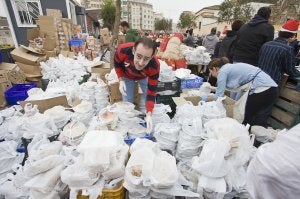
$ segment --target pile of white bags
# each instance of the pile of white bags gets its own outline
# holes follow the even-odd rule
[[[222,197],[227,193],[234,191],[239,193],[244,191],[246,183],[246,167],[251,157],[255,151],[247,130],[246,127],[239,123],[235,120],[230,118],[224,118],[220,119],[213,119],[207,122],[204,126],[207,133],[207,138],[203,143],[203,147],[199,157],[194,157],[192,163],[192,169],[198,173],[198,185],[197,192],[211,198],[218,197]]]
[[[168,113],[172,111],[169,105],[159,104],[155,104],[154,107],[152,114],[152,118],[154,126],[156,125],[154,124],[163,123],[170,123],[171,120],[167,113]]]
[[[70,59],[72,58],[67,58],[63,56],[60,54],[57,58],[51,57],[48,61],[44,62],[41,62],[41,72],[43,76],[44,79],[50,79],[55,80],[59,79],[63,82],[75,81],[79,82],[81,81],[83,76],[87,74],[87,67],[93,65],[93,62],[86,60],[83,56],[83,58],[79,56],[78,60]]]
[[[159,59],[160,65],[160,70],[159,79],[157,79],[161,82],[171,82],[175,80],[176,80],[175,72],[173,71],[172,67],[168,66],[166,62]]]
[[[176,158],[181,161],[186,160],[198,155],[200,151],[202,140],[203,129],[202,124],[202,118],[200,117],[195,117],[195,118],[187,120],[187,119],[183,121],[182,128],[182,129],[179,134],[178,141],[177,149],[176,152]]]
[[[83,123],[87,126],[89,123],[91,119],[94,115],[94,113],[93,104],[91,102],[82,100],[80,104],[77,105],[72,108],[74,110],[74,114],[72,116],[72,120],[75,121],[79,121]]]
[[[166,150],[170,152],[171,154],[175,154],[179,133],[181,129],[181,127],[179,124],[173,123],[157,123],[155,127],[154,136],[156,139],[157,143],[158,143],[161,150]]]
[[[206,48],[202,46],[198,46],[198,47],[194,49],[189,49],[191,48],[186,49],[182,52],[185,58],[188,62],[189,64],[198,65],[207,65],[211,60],[209,53],[205,52]]]
[[[103,188],[106,180],[109,181],[115,179],[120,179],[121,180],[124,174],[125,167],[125,163],[128,155],[128,146],[123,144],[123,139],[116,132],[110,131],[89,131],[79,145],[77,149],[80,154],[75,160],[74,164],[71,165],[61,172],[61,178],[64,183],[68,184],[71,190],[70,194],[70,198],[76,198],[78,190],[86,190],[90,198],[97,198],[98,195],[101,194]]]
[[[193,193],[189,191],[183,189],[179,182],[179,174],[176,166],[176,162],[175,157],[171,155],[166,152],[160,151],[157,144],[149,140],[143,139],[138,138],[132,145],[130,149],[131,156],[126,166],[125,173],[125,177],[124,186],[129,192],[129,199],[142,198],[172,198],[176,196],[198,197],[198,194]]]
[[[96,82],[89,81],[80,85],[80,93],[79,98],[82,100],[88,101],[92,103],[95,111],[93,112],[97,113],[108,105],[108,89],[106,84],[100,79]]]

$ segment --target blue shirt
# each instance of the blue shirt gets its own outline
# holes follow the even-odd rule
[[[272,78],[260,69],[259,68],[249,64],[243,63],[236,63],[234,64],[227,64],[221,67],[218,74],[217,79],[217,88],[215,96],[215,100],[219,97],[223,97],[226,89],[235,89],[244,85],[252,81],[252,85],[249,92],[249,95],[253,94],[253,93],[256,88],[263,87],[277,87],[277,85],[272,79]]]
[[[264,71],[271,76],[276,83],[280,83],[283,74],[286,73],[292,77],[293,78],[300,77],[300,73],[295,67],[293,48],[288,45],[286,40],[282,38],[276,38],[275,40],[265,43],[260,50],[258,66]]]

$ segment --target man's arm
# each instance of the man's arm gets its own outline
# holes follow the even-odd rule
[[[160,63],[156,60],[157,67],[155,68],[150,68],[150,75],[148,77],[148,86],[146,100],[146,106],[147,112],[151,112],[153,111],[156,95],[158,82],[160,67]]]
[[[293,78],[297,78],[297,77],[299,78],[300,77],[300,73],[295,67],[295,62],[292,48],[290,48],[287,52],[286,50],[285,56],[285,60],[283,65],[284,67],[284,72],[286,73]]]
[[[119,46],[115,53],[114,58],[114,65],[116,73],[119,79],[121,79],[123,76],[123,71],[124,63],[125,55],[121,53],[121,48],[123,47]]]

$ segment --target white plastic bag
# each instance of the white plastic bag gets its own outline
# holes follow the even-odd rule
[[[162,151],[154,158],[154,160],[151,177],[151,184],[153,187],[160,188],[166,188],[171,187],[177,182],[179,174],[178,173],[176,165],[176,162],[175,157],[166,152]]]

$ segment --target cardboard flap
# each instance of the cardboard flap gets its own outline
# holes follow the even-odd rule
[[[36,50],[36,49],[29,46],[30,47],[23,46],[25,45],[20,45],[20,46],[28,51],[32,52],[33,53],[39,54],[40,55],[44,55],[44,53]]]
[[[43,45],[43,49],[48,50],[46,51],[51,51],[55,49],[56,47],[56,41],[57,40],[53,39],[46,37],[46,38]]]
[[[32,53],[29,51],[21,47],[17,47],[19,48],[15,48],[12,52],[11,50],[11,54],[13,58],[16,62],[20,62],[25,64],[34,65],[39,65],[39,62],[46,60],[46,55],[42,55],[34,53]]]
[[[47,110],[54,107],[55,106],[63,106],[67,108],[70,108],[68,104],[68,102],[66,96],[58,96],[60,97],[56,97],[47,99],[40,100],[28,101],[24,101],[20,102],[20,104],[24,109],[25,104],[30,103],[33,105],[38,105],[38,108],[41,113],[42,113]]]
[[[14,70],[18,70],[18,68],[17,64],[8,63],[2,62],[0,65],[0,70],[6,70],[10,71]]]

